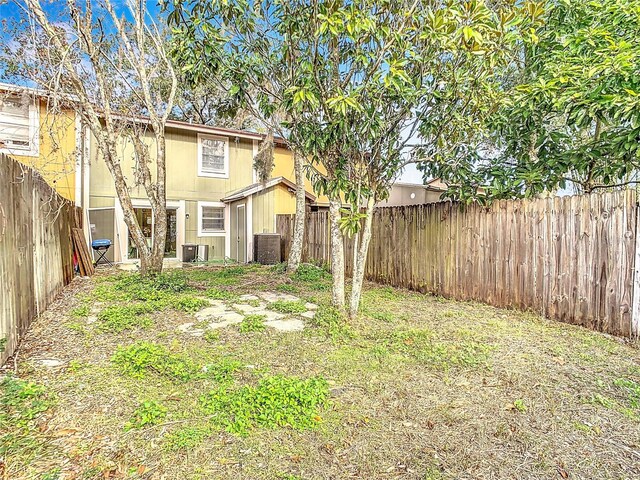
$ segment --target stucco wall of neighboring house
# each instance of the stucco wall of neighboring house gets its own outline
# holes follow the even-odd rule
[[[70,110],[65,110],[55,113],[49,113],[45,100],[38,100],[39,132],[39,150],[37,156],[17,155],[12,153],[12,157],[24,164],[37,170],[46,182],[62,196],[74,202],[75,198],[76,142],[76,117],[74,112]]]
[[[396,184],[391,189],[389,198],[385,201],[379,203],[378,206],[390,206],[413,205],[438,202],[443,191],[436,191],[430,190],[420,185],[402,185]]]
[[[273,178],[281,176],[286,178],[295,184],[295,172],[292,152],[282,147],[278,147],[274,149],[274,168],[272,174]],[[327,197],[323,195],[317,196],[316,203],[320,205],[328,205],[329,201]],[[315,193],[311,183],[308,179],[305,179],[305,189],[309,192]],[[295,196],[293,196],[291,200],[293,203],[293,208],[290,213],[295,213]],[[321,165],[317,167],[321,172],[325,172]]]

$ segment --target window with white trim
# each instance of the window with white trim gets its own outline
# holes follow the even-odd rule
[[[19,155],[30,155],[34,156],[38,154],[38,144],[37,115],[35,107],[31,101],[16,95],[4,94],[0,94],[0,150]]]
[[[202,219],[201,228],[203,232],[215,232],[224,231],[224,207],[214,207],[202,206]]]
[[[226,224],[225,212],[226,208],[225,204],[221,202],[198,202],[198,236],[222,236],[225,234]]]
[[[229,147],[228,138],[205,135],[199,135],[199,153],[198,166],[199,176],[224,177],[228,176]]]

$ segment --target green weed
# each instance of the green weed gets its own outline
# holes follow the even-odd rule
[[[238,299],[239,295],[235,293],[224,290],[217,288],[213,287],[208,289],[204,294],[209,298],[217,300],[223,300],[231,302],[235,302]]]
[[[521,413],[523,413],[527,411],[527,407],[525,403],[522,399],[518,399],[514,401],[513,405],[515,409],[516,410]]]
[[[296,271],[292,276],[293,279],[299,281],[307,283],[314,283],[323,280],[329,280],[331,277],[330,273],[324,269],[311,264],[301,264]]]
[[[77,307],[71,310],[71,316],[75,318],[87,318],[90,313],[90,306],[85,304]]]
[[[624,391],[627,396],[627,400],[631,408],[640,409],[640,384],[630,380],[620,378],[615,380],[614,383],[615,386],[620,388]]]
[[[243,365],[239,362],[228,358],[223,358],[215,363],[205,365],[202,370],[205,372],[207,377],[211,378],[220,383],[232,380],[232,374],[240,369]]]
[[[220,332],[216,330],[214,330],[208,329],[204,334],[204,339],[209,343],[214,343],[220,340]]]
[[[282,313],[289,314],[302,313],[307,311],[304,301],[291,301],[279,300],[270,304],[269,309],[275,311]]]
[[[207,300],[191,295],[183,295],[179,296],[172,300],[171,305],[174,309],[183,311],[187,313],[194,313],[209,305],[209,303]]]
[[[258,427],[268,428],[289,427],[295,429],[307,429],[315,427],[321,419],[318,415],[318,409],[323,406],[328,396],[328,387],[326,381],[321,377],[304,380],[293,377],[274,376],[265,378],[259,382],[257,386],[246,385],[236,389],[226,386],[212,391],[202,396],[200,402],[205,413],[212,416],[212,423],[232,433],[246,435],[252,429]]]
[[[152,400],[143,402],[134,412],[130,420],[125,424],[124,429],[126,431],[133,429],[138,429],[143,427],[156,425],[162,422],[167,414],[167,408],[157,402]]]
[[[471,340],[445,341],[437,341],[430,330],[411,330],[394,333],[392,342],[396,350],[409,355],[418,361],[433,368],[445,370],[455,367],[476,367],[486,364],[493,349],[490,345]]]
[[[278,291],[288,293],[295,294],[299,292],[299,288],[294,285],[287,283],[282,283],[284,284],[279,284],[276,288]]]
[[[276,274],[284,274],[286,271],[287,267],[287,263],[286,262],[283,262],[273,265],[269,268],[270,271]]]
[[[197,377],[201,371],[197,365],[187,357],[169,352],[169,350],[163,346],[147,342],[137,342],[126,347],[118,347],[115,353],[112,357],[112,362],[118,366],[122,372],[134,378],[144,378],[148,373],[152,372],[168,378],[174,381],[178,381],[185,382]]]
[[[45,387],[41,385],[10,376],[6,376],[0,383],[0,431],[8,431],[10,427],[16,427],[20,429],[29,429],[34,427],[33,421],[41,414],[49,409],[53,404],[53,399],[46,391]],[[4,445],[1,441],[0,445]]]
[[[327,336],[334,339],[343,338],[353,338],[353,333],[346,321],[345,315],[338,309],[331,306],[321,305],[316,312],[315,317],[309,322],[324,331]]]
[[[143,303],[141,304],[135,304],[113,305],[107,307],[98,314],[98,319],[101,323],[99,328],[104,331],[116,333],[135,328],[148,328],[152,323],[152,319],[145,315],[152,312],[157,309],[157,305],[150,303]]]
[[[212,434],[212,426],[206,425],[204,426],[188,426],[180,428],[172,432],[165,437],[166,443],[166,448],[171,451],[189,450],[197,446]]]
[[[265,330],[266,327],[264,323],[264,315],[253,314],[251,315],[246,315],[243,320],[239,325],[239,331],[242,333],[260,332]]]

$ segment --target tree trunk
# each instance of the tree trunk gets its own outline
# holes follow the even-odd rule
[[[362,233],[360,244],[356,243],[354,246],[354,252],[357,248],[357,255],[354,255],[354,263],[352,279],[352,286],[349,313],[350,318],[358,314],[366,263],[367,255],[372,232],[372,223],[375,204],[375,198],[370,197],[367,204],[365,224]]]
[[[306,211],[305,180],[303,169],[303,157],[294,151],[294,163],[296,186],[296,209],[293,238],[288,260],[287,270],[291,272],[295,272],[301,263],[304,235]]]
[[[341,201],[340,198],[336,199],[330,199],[329,209],[330,229],[331,257],[331,268],[333,280],[332,293],[332,304],[341,309],[345,307],[345,275],[344,252],[343,236],[340,230],[340,223],[341,215],[340,211],[341,205]]]
[[[166,145],[163,126],[156,126],[156,168],[157,176],[155,184],[151,185],[150,188],[156,190],[153,192],[147,192],[149,197],[155,199],[152,202],[152,208],[154,216],[154,227],[153,242],[151,254],[150,263],[147,269],[143,269],[143,273],[160,273],[162,270],[165,250],[167,227],[166,192]]]

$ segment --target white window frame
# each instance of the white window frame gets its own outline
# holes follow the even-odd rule
[[[223,202],[203,201],[197,201],[197,207],[198,211],[197,216],[198,223],[197,228],[197,233],[198,237],[226,237],[226,235],[229,230],[229,216],[228,205]],[[209,207],[224,208],[224,229],[219,231],[203,231],[202,226],[203,214],[202,216],[203,207]]]
[[[29,136],[31,141],[29,149],[3,148],[0,147],[0,153],[5,153],[17,156],[23,156],[38,157],[39,155],[40,140],[39,123],[39,109],[36,101],[31,101],[29,104]],[[1,91],[0,95],[5,95]],[[0,117],[2,116],[2,112],[0,112]]]
[[[222,178],[229,179],[229,138],[220,136],[203,134],[198,133],[198,177]],[[223,141],[225,146],[224,149],[224,170],[221,172],[212,172],[204,171],[202,163],[203,157],[203,140],[210,140]]]

